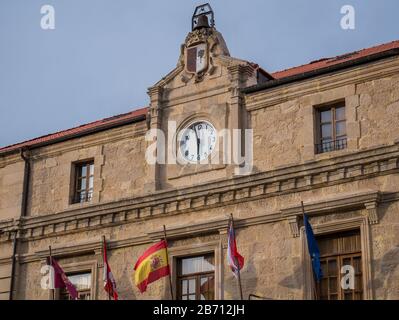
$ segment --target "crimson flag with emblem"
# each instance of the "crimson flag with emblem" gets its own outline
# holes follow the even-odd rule
[[[116,287],[116,282],[111,271],[107,258],[107,251],[105,238],[103,238],[103,273],[104,289],[108,294],[108,296],[113,298],[114,300],[118,300],[118,295]]]

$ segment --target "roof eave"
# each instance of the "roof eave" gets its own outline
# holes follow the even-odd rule
[[[269,81],[261,84],[241,89],[243,93],[249,94],[264,90],[299,81],[330,73],[342,70],[364,64],[387,58],[394,56],[399,55],[399,48],[395,48],[389,50],[347,61],[327,67],[314,70],[278,79]]]
[[[24,146],[25,145],[18,146],[14,146],[16,147],[5,151],[0,151],[0,156],[6,156],[15,153],[20,152],[21,149],[28,149],[30,150],[50,145],[81,137],[92,134],[107,130],[126,125],[137,122],[142,121],[146,119],[146,114],[141,114],[143,115],[138,115],[132,118],[127,119],[112,123],[103,125],[85,130],[81,132],[71,134],[46,141]]]

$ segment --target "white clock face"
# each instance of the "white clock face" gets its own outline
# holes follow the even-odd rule
[[[180,150],[181,154],[187,161],[192,162],[199,162],[205,159],[207,159],[214,149],[216,145],[217,137],[216,131],[213,125],[206,121],[199,121],[192,124],[183,130],[180,136]]]

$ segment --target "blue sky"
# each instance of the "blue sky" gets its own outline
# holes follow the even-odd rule
[[[184,0],[18,0],[0,0],[0,146],[4,146],[106,117],[130,111],[148,104],[147,89],[176,66],[180,47],[191,27],[191,17],[195,6],[204,2]],[[209,1],[215,12],[216,27],[222,33],[233,56],[255,62],[271,72],[306,63],[324,57],[332,56],[399,39],[399,25],[397,21],[399,0],[250,0],[246,1],[230,0]],[[342,5],[352,5],[356,10],[356,30],[342,30],[340,26]],[[40,9],[45,3],[55,7],[55,30],[42,30],[40,26],[41,15]]]

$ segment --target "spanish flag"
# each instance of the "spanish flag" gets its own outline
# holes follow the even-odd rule
[[[135,273],[134,277],[136,286],[138,287],[141,293],[145,292],[148,284],[152,283],[161,278],[170,274],[170,270],[168,262],[167,249],[167,242],[164,240],[162,240],[145,251],[143,255],[139,258],[134,267]]]

